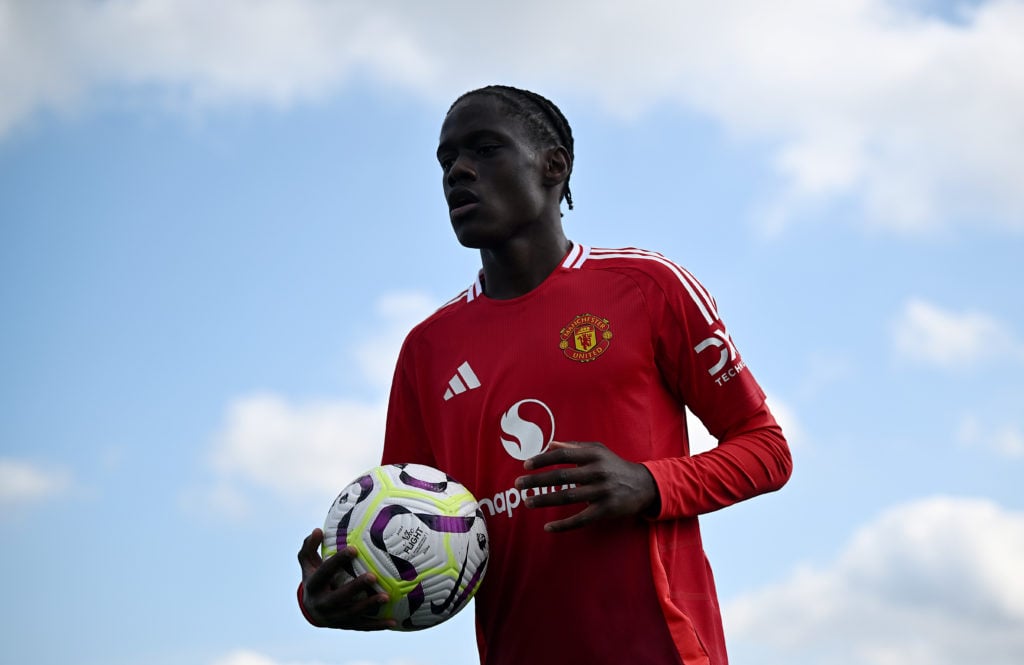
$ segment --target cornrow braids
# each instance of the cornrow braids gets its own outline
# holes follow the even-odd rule
[[[449,107],[449,112],[464,99],[471,96],[489,96],[503,103],[513,115],[523,120],[533,139],[541,143],[560,145],[567,150],[570,158],[569,172],[563,185],[562,198],[566,200],[569,210],[573,209],[573,201],[569,185],[574,157],[574,142],[570,125],[558,107],[551,101],[539,94],[527,90],[505,85],[491,85],[464,93]]]

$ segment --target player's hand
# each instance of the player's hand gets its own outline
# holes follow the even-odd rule
[[[578,528],[598,520],[637,515],[652,510],[658,500],[658,491],[653,477],[644,465],[624,460],[600,442],[561,442],[553,441],[548,450],[527,460],[524,466],[526,470],[537,472],[519,477],[515,485],[521,492],[529,488],[575,484],[572,488],[527,497],[523,500],[528,507],[534,508],[582,503],[587,504],[582,510],[567,518],[547,523],[544,530],[554,532]],[[561,465],[571,465],[556,469],[542,470]]]
[[[377,578],[371,573],[367,573],[343,584],[336,583],[335,578],[356,555],[355,548],[348,547],[325,560],[320,557],[320,546],[323,540],[322,529],[315,529],[303,542],[297,557],[302,571],[303,608],[310,619],[318,626],[368,631],[386,629],[395,625],[395,620],[376,618],[372,616],[379,608],[389,600],[387,594],[381,593],[373,586]]]

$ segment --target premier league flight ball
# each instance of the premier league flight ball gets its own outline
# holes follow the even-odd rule
[[[366,472],[341,491],[329,510],[325,523],[322,554],[325,559],[350,544],[359,552],[340,582],[371,571],[376,576],[379,588],[391,598],[375,616],[396,619],[396,630],[411,631],[427,628],[443,622],[461,610],[477,591],[486,571],[488,556],[487,534],[483,514],[472,494],[462,485],[435,468],[414,464],[396,464],[377,467]]]

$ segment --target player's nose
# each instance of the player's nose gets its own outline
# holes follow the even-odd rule
[[[475,168],[468,156],[464,155],[460,155],[455,158],[446,175],[446,181],[449,187],[453,187],[457,183],[476,179],[477,175]]]

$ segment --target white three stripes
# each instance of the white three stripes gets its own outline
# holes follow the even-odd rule
[[[591,259],[610,259],[623,258],[648,260],[656,262],[668,268],[679,280],[694,302],[709,325],[715,322],[719,318],[715,301],[694,276],[685,269],[655,252],[635,249],[613,250],[594,249],[582,260]]]
[[[695,277],[684,268],[669,260],[659,253],[645,250],[630,248],[612,250],[593,248],[578,244],[574,244],[561,265],[567,269],[579,269],[587,260],[614,259],[636,259],[653,261],[662,265],[669,269],[681,283],[709,325],[713,324],[719,317],[715,301]],[[464,295],[468,303],[483,293],[482,283],[479,276]],[[464,385],[461,390],[456,390],[456,386],[452,385],[453,394],[466,391]],[[452,381],[458,381],[457,375]],[[446,399],[451,398],[446,393]]]
[[[448,384],[449,386],[444,395],[445,402],[454,396],[473,389],[479,388],[481,384],[478,378],[467,361],[460,365],[456,374],[452,376]]]

